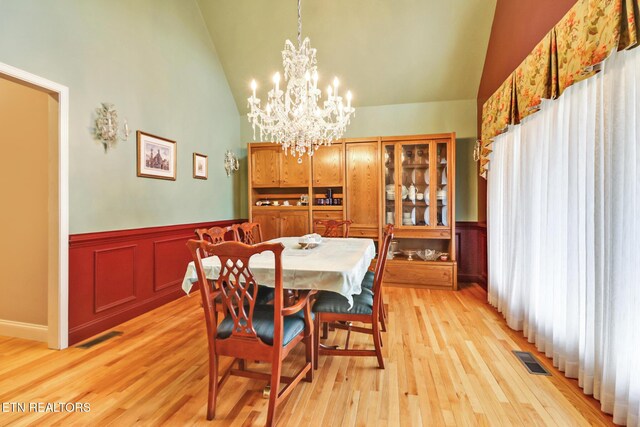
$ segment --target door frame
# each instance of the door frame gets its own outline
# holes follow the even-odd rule
[[[0,62],[0,74],[41,88],[58,95],[58,216],[59,220],[57,232],[58,242],[58,273],[56,283],[48,283],[48,294],[47,301],[48,313],[47,336],[49,348],[62,349],[68,347],[68,302],[69,252],[68,248],[69,234],[69,88],[65,86],[4,63]]]

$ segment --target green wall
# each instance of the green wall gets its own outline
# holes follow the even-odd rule
[[[195,0],[0,0],[0,61],[70,87],[70,232],[77,233],[176,224],[239,217],[241,196],[239,174],[227,179],[222,166],[223,155],[226,149],[238,150],[240,138],[239,115],[220,63]],[[136,177],[136,145],[135,134],[108,152],[92,136],[94,112],[101,102],[114,102],[121,118],[127,117],[132,130],[141,130],[177,141],[178,153],[177,181],[168,181]],[[209,180],[192,179],[192,152],[209,154]]]
[[[76,233],[155,226],[247,216],[246,142],[254,140],[245,116],[239,115],[219,60],[195,0],[55,0],[0,0],[0,61],[68,86],[70,91],[70,231]],[[476,124],[476,100],[460,100],[357,108],[346,137],[382,136],[456,131],[457,135],[457,221],[473,221],[477,219],[475,164],[471,160]],[[121,117],[126,117],[133,128],[178,141],[178,178],[176,182],[136,177],[136,135],[107,152],[91,137],[94,112],[101,102],[115,103]],[[192,152],[209,154],[209,181],[195,180],[192,176]],[[241,157],[241,171],[227,179],[222,166],[223,152],[233,148]]]
[[[464,100],[363,107],[356,107],[356,114],[352,120],[345,137],[389,136],[451,132],[456,132],[456,158],[457,162],[456,179],[456,221],[477,221],[477,179],[476,164],[472,158],[473,148],[476,138],[476,99]],[[253,142],[253,132],[245,116],[242,116],[240,122],[241,131],[240,136],[244,144],[242,155],[244,159],[242,173],[243,202],[241,213],[247,216],[246,195],[247,188],[246,175],[246,142]]]

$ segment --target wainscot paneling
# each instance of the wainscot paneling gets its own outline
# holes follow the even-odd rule
[[[176,277],[176,272],[185,266],[191,259],[189,252],[185,248],[185,241],[184,237],[176,237],[153,242],[153,256],[154,276],[153,287],[156,292],[166,289],[181,283],[183,277]]]
[[[94,250],[94,279],[93,283],[94,287],[93,291],[94,297],[94,312],[99,313],[127,303],[136,299],[136,286],[135,273],[136,265],[135,261],[137,245],[130,245],[98,250]],[[119,268],[112,268],[115,266]]]
[[[458,282],[473,282],[478,283],[486,288],[486,283],[487,271],[486,267],[487,263],[486,258],[486,224],[477,222],[456,222],[456,244],[458,268]]]
[[[211,222],[71,235],[69,241],[69,341],[71,345],[160,306],[183,295],[180,285],[190,258],[186,245],[188,239],[195,237],[194,230],[199,227],[226,226],[245,220],[225,220]]]

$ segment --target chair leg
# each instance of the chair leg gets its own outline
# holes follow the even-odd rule
[[[315,342],[314,338],[313,329],[312,329],[307,337],[305,337],[305,352],[306,362],[311,364],[311,369],[306,373],[305,381],[312,382],[313,378],[313,372],[316,367],[315,360],[315,353],[316,351],[315,346]]]
[[[389,319],[388,318],[388,315],[386,307],[384,303],[383,296],[382,292],[381,294],[381,297],[382,307],[384,314],[385,320]]]
[[[348,349],[350,340],[351,330],[352,322],[345,322],[345,323],[347,327],[347,334],[345,346],[345,349]]]
[[[381,341],[380,327],[379,322],[375,321],[372,325],[373,329],[373,337],[376,355],[378,360],[379,366],[380,369],[384,369],[384,360],[382,354],[381,345],[382,339]]]
[[[208,396],[207,415],[207,420],[212,420],[215,418],[216,404],[218,384],[218,359],[217,355],[210,355],[210,361],[209,384]]]
[[[380,296],[380,305],[379,316],[382,329],[383,332],[386,332],[386,321],[387,315],[382,294]]]
[[[313,344],[314,350],[314,369],[318,369],[319,356],[320,326],[321,321],[320,320],[320,314],[316,312],[316,317],[314,323],[314,346]]]
[[[329,324],[325,322],[322,324],[323,328],[322,339],[326,339],[328,338]]]
[[[278,399],[280,380],[282,361],[278,360],[279,361],[274,360],[272,363],[272,367],[270,385],[270,393],[268,407],[267,421],[266,426],[269,427],[275,425],[275,416]]]

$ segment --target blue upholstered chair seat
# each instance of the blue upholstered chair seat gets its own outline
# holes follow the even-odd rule
[[[269,287],[260,285],[258,288],[258,293],[256,301],[256,304],[260,305],[264,305],[268,303],[274,299],[274,289]]]
[[[253,326],[260,339],[265,343],[273,346],[274,322],[273,305],[256,305],[254,309],[253,322]],[[304,330],[305,325],[304,318],[304,310],[284,317],[283,328],[283,346],[285,346]],[[217,332],[217,337],[221,339],[227,338],[231,335],[234,325],[233,318],[228,314],[223,321],[218,325]]]
[[[361,283],[361,287],[364,289],[368,289],[371,290],[373,289],[374,281],[374,272],[368,271],[367,272],[363,280]]]
[[[373,293],[370,289],[363,288],[361,294],[353,296],[353,307],[349,310],[349,304],[347,299],[343,296],[337,293],[326,291],[319,292],[319,295],[313,307],[313,312],[332,313],[355,314],[372,314],[373,308]]]

